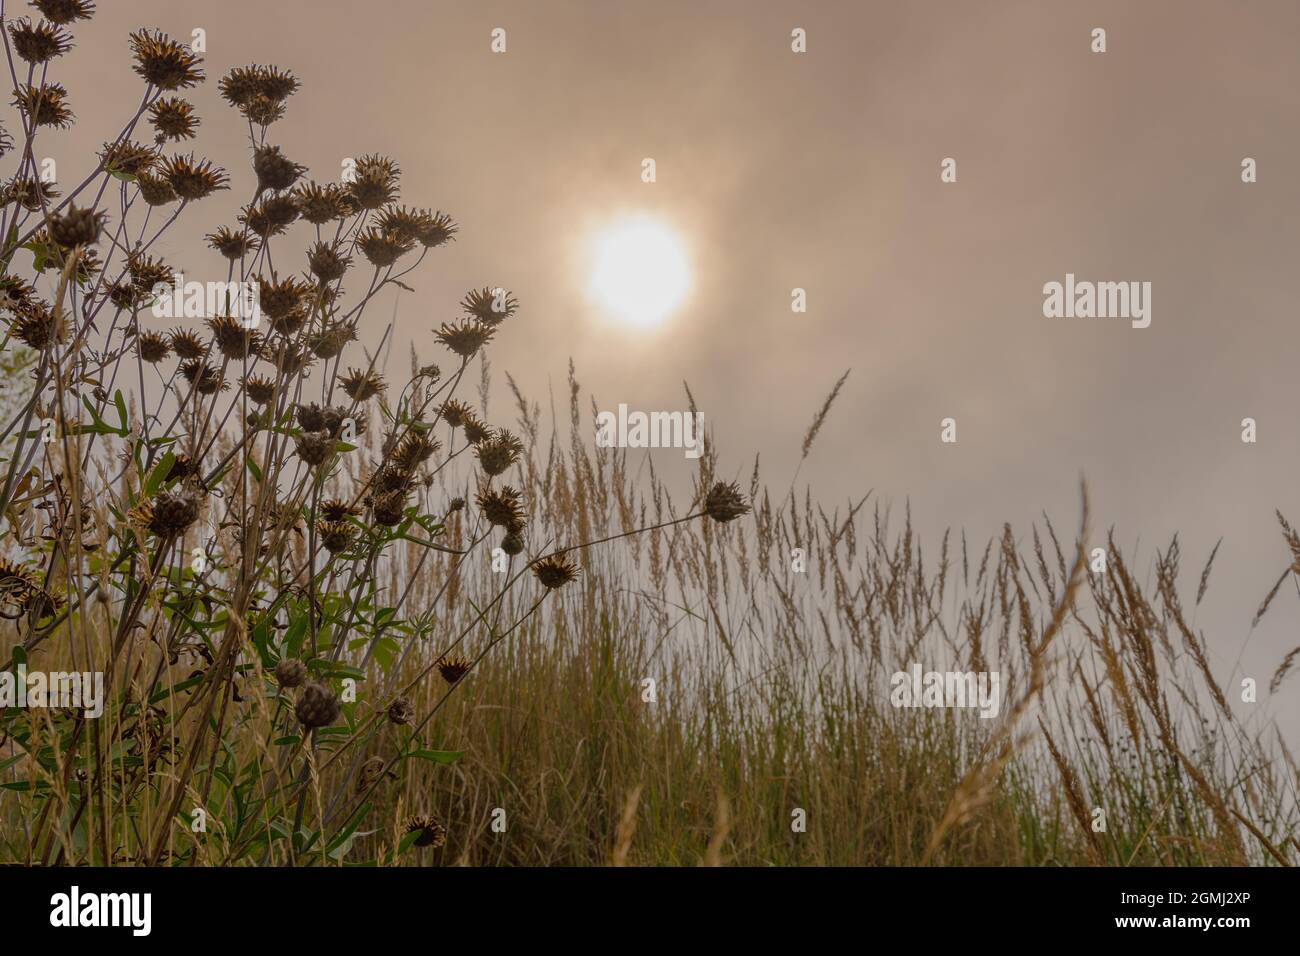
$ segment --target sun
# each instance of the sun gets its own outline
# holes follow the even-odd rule
[[[590,291],[595,301],[619,320],[635,326],[650,326],[663,321],[681,304],[690,286],[690,271],[684,246],[679,236],[663,222],[649,218],[635,218],[621,221],[603,230],[594,237]]]

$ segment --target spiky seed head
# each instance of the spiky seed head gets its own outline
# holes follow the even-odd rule
[[[464,358],[472,357],[478,350],[490,341],[494,333],[493,327],[474,320],[466,320],[451,324],[443,323],[434,336],[437,340],[456,354]]]
[[[156,364],[167,358],[171,351],[167,336],[165,334],[153,331],[145,331],[138,335],[136,343],[137,352],[142,360],[151,364]]]
[[[295,706],[295,715],[304,728],[311,730],[328,726],[336,722],[341,712],[341,705],[333,691],[324,685],[316,682],[308,682],[301,691]]]
[[[244,380],[245,393],[250,401],[259,405],[265,405],[272,400],[275,390],[275,382],[263,376],[251,375]]]
[[[319,467],[329,460],[335,450],[335,439],[326,431],[308,431],[298,436],[296,440],[296,448],[299,456],[308,466]]]
[[[435,454],[441,446],[437,440],[421,432],[409,431],[390,453],[390,461],[397,467],[404,470],[412,471]]]
[[[339,245],[333,243],[317,242],[308,253],[308,262],[310,270],[320,280],[327,283],[340,279],[345,273],[351,261],[350,257],[342,254]]]
[[[274,66],[264,66],[255,64],[245,67],[237,67],[230,70],[218,83],[218,91],[233,107],[242,108],[247,106],[260,96],[273,103],[280,103],[298,90],[300,83],[291,73]]]
[[[161,90],[168,91],[195,86],[204,79],[203,70],[199,68],[202,58],[194,54],[190,48],[176,41],[159,31],[138,30],[130,35],[129,41],[135,61],[134,71],[152,85]]]
[[[466,503],[465,498],[457,496],[451,499],[448,505],[447,514],[453,514],[459,512],[465,507]]]
[[[361,509],[341,499],[328,499],[319,506],[318,512],[326,521],[333,522],[343,521],[348,517],[354,517],[360,515]]]
[[[207,234],[205,238],[209,246],[229,260],[237,260],[256,251],[260,246],[260,238],[243,230],[235,231],[225,226],[221,226],[215,232]]]
[[[307,677],[308,669],[304,662],[295,658],[283,658],[277,663],[274,673],[277,683],[284,688],[294,688],[300,686]]]
[[[414,718],[415,714],[414,705],[407,697],[397,697],[389,706],[387,710],[387,716],[390,722],[396,725],[409,725]]]
[[[246,327],[241,320],[226,316],[210,318],[207,323],[212,332],[215,345],[224,357],[237,360],[258,355],[261,349],[262,339],[259,333]]]
[[[294,192],[302,217],[313,224],[320,225],[330,221],[344,219],[356,211],[349,194],[343,187],[336,184],[321,185],[313,182],[296,186]]]
[[[406,826],[406,833],[417,833],[418,835],[413,842],[413,846],[439,848],[445,844],[447,832],[445,827],[431,817],[425,816],[415,816],[410,819]]]
[[[317,521],[316,530],[323,547],[332,554],[337,554],[347,550],[351,545],[353,537],[353,526],[345,521],[327,521],[322,519]]]
[[[458,428],[468,419],[472,419],[474,415],[472,408],[465,403],[454,399],[449,399],[442,404],[439,414],[443,421],[453,428]]]
[[[308,168],[288,159],[278,146],[265,145],[256,148],[254,152],[253,167],[257,177],[259,189],[279,191],[291,188]]]
[[[415,236],[416,241],[426,248],[431,248],[439,246],[454,240],[455,235],[458,231],[458,227],[453,221],[450,216],[439,211],[431,213],[423,211],[420,216],[419,224]]]
[[[514,556],[520,554],[524,548],[524,542],[521,529],[511,528],[502,538],[500,547],[504,553],[510,556]]]
[[[577,576],[580,569],[564,555],[552,555],[535,563],[532,569],[538,581],[549,590],[555,590],[573,581]]]
[[[39,10],[46,19],[55,24],[66,25],[78,19],[89,19],[95,13],[95,5],[93,0],[32,0],[32,6]]]
[[[29,212],[38,212],[59,197],[60,193],[54,185],[35,178],[23,176],[14,178],[7,182],[0,192],[0,204],[7,205],[15,202]]]
[[[387,386],[382,376],[372,370],[364,370],[349,368],[348,373],[340,379],[340,384],[346,394],[356,402],[365,402],[385,391]]]
[[[189,382],[196,392],[202,395],[212,395],[227,389],[228,385],[219,369],[201,359],[192,359],[181,364],[179,370],[182,376]],[[175,339],[173,339],[173,347],[175,350]]]
[[[480,467],[488,476],[494,477],[503,473],[516,463],[523,449],[522,444],[513,434],[504,429],[497,429],[485,440],[477,443],[475,451]]]
[[[405,492],[399,489],[375,495],[372,500],[372,512],[375,522],[385,527],[393,527],[401,523],[405,514]]]
[[[217,191],[229,188],[229,177],[222,168],[216,166],[206,159],[195,160],[194,155],[184,156],[173,156],[164,161],[160,168],[164,177],[181,200],[195,201],[206,197]]]
[[[158,100],[149,109],[150,121],[156,132],[156,141],[160,143],[170,140],[178,140],[194,138],[200,122],[192,104],[178,96]]]
[[[346,186],[350,199],[356,208],[364,210],[374,210],[389,204],[397,197],[397,184],[400,177],[400,170],[396,163],[384,157],[371,154],[358,159],[354,172],[354,178]]]
[[[751,509],[736,483],[716,482],[705,497],[704,512],[713,520],[724,523],[748,513]]]
[[[37,351],[42,351],[66,340],[67,336],[66,323],[60,318],[41,300],[33,300],[21,309],[16,320],[11,327],[11,334],[29,347]]]
[[[373,265],[383,268],[393,265],[399,258],[412,250],[414,246],[413,241],[394,233],[385,232],[378,228],[371,228],[360,236],[357,243],[363,256]]]
[[[488,440],[492,435],[492,430],[484,423],[475,418],[469,418],[462,423],[463,433],[467,442],[477,446]]]
[[[80,209],[70,203],[63,212],[50,215],[50,234],[56,244],[64,248],[95,245],[107,219],[107,213],[90,209]]]
[[[239,221],[262,238],[267,238],[282,234],[299,216],[298,200],[292,193],[281,193],[272,196],[253,206],[247,207],[239,217]]]
[[[38,87],[28,84],[20,86],[15,92],[14,105],[27,117],[29,122],[35,126],[48,126],[64,128],[72,124],[74,116],[67,102],[67,90],[62,84],[48,83]]]
[[[0,309],[18,313],[25,306],[30,304],[35,299],[35,288],[23,278],[15,275],[2,275],[0,279]]]
[[[464,311],[486,325],[495,327],[515,313],[518,308],[518,302],[508,290],[485,287],[481,289],[471,290],[460,303]]]
[[[99,155],[102,166],[108,171],[130,176],[137,176],[142,172],[150,171],[157,160],[157,154],[153,148],[129,141],[123,141],[119,143],[105,143]]]
[[[472,662],[463,656],[443,656],[437,663],[437,668],[444,681],[450,685],[456,684],[468,673],[472,666]]]
[[[170,333],[170,344],[172,349],[180,359],[187,360],[197,359],[206,355],[207,349],[203,342],[196,333],[191,330],[177,328]]]
[[[287,318],[301,311],[306,297],[310,291],[310,285],[296,276],[289,276],[282,280],[259,278],[259,296],[258,300],[261,313],[271,320]]]
[[[43,21],[34,25],[29,18],[24,17],[10,24],[9,28],[14,50],[25,62],[35,65],[46,63],[50,60],[67,52],[72,46],[71,36],[58,25]]]
[[[492,525],[508,528],[521,525],[526,518],[520,503],[521,494],[509,485],[496,489],[490,488],[476,496],[476,502],[485,519]]]
[[[178,197],[170,182],[164,177],[148,172],[137,173],[136,183],[142,199],[151,207],[160,207],[176,201]]]
[[[174,492],[159,492],[149,503],[149,512],[147,524],[148,530],[161,538],[172,538],[181,534],[197,520],[201,511],[201,499],[195,492],[185,490]]]

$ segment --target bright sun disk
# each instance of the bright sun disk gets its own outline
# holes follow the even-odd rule
[[[690,274],[685,253],[679,237],[663,223],[650,219],[638,219],[618,223],[597,236],[594,245],[594,260],[591,278],[591,290],[595,299],[618,318],[633,325],[651,325],[663,320],[681,303],[689,287]]]

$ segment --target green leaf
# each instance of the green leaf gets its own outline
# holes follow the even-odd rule
[[[424,750],[411,751],[407,756],[423,759],[438,764],[448,765],[456,763],[463,755],[464,751],[446,751]]]
[[[144,492],[145,497],[153,497],[162,486],[176,459],[175,454],[169,450],[162,457],[158,463],[150,473],[145,485]]]

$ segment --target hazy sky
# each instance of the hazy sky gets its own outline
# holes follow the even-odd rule
[[[204,119],[195,150],[236,171],[238,189],[195,206],[165,254],[193,277],[225,275],[218,257],[184,238],[230,222],[249,182],[244,121],[218,100],[214,82],[229,66],[268,61],[294,71],[305,83],[269,136],[320,180],[337,180],[343,158],[378,151],[401,161],[403,201],[450,211],[462,233],[412,277],[418,294],[402,297],[394,373],[403,371],[407,341],[437,359],[429,334],[471,286],[506,285],[523,304],[490,353],[499,386],[505,370],[545,406],[548,387],[561,399],[568,357],[603,408],[682,409],[687,379],[721,447],[723,468],[746,477],[756,451],[774,488],[787,488],[804,430],[836,376],[854,370],[801,475],[830,503],[874,488],[882,501],[910,505],[925,532],[963,525],[976,540],[1009,521],[1021,530],[1045,508],[1063,529],[1077,521],[1076,479],[1088,476],[1099,528],[1113,524],[1145,573],[1154,547],[1181,531],[1190,581],[1219,536],[1226,538],[1200,625],[1210,630],[1216,668],[1230,670],[1255,607],[1289,559],[1272,515],[1275,506],[1300,522],[1295,266],[1300,150],[1300,6],[1293,2],[938,3],[614,2],[527,2],[135,0],[104,4],[53,76],[68,84],[79,127],[46,138],[60,150],[111,137],[142,85],[129,68],[126,32],[154,25],[180,38],[205,28],[209,82],[191,95]],[[660,216],[684,237],[695,282],[684,307],[654,331],[618,326],[588,301],[586,264],[593,232],[629,213]],[[1152,326],[1138,331],[1122,320],[1043,318],[1043,284],[1065,278],[1152,283]],[[1297,637],[1300,597],[1286,589],[1247,659],[1261,683]],[[942,418],[957,419],[957,444],[940,444]],[[1258,183],[1241,183],[1242,157],[1258,161]],[[1107,29],[1107,53],[1090,52],[1091,28]],[[1243,445],[1240,421],[1256,418],[1259,442]],[[957,183],[940,183],[942,158],[957,159]],[[792,288],[807,289],[808,313],[790,311]],[[807,30],[807,54],[791,53],[791,29]],[[507,30],[507,53],[490,52],[494,27]],[[656,159],[657,183],[640,181],[644,157]],[[491,418],[514,419],[498,389]],[[656,466],[681,453],[656,450]]]

